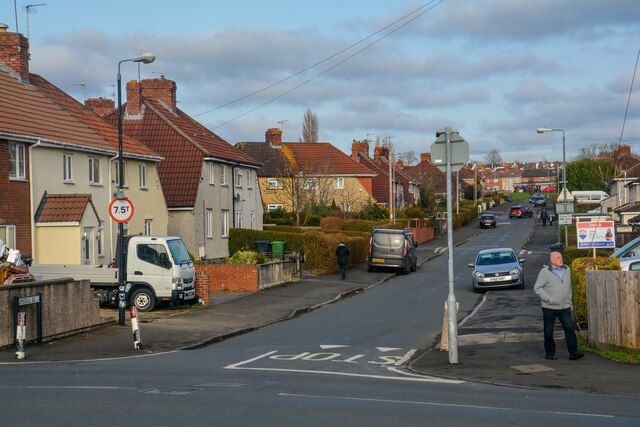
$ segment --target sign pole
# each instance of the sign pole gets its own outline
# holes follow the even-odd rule
[[[449,364],[458,364],[457,327],[457,319],[456,300],[454,290],[453,250],[453,236],[452,213],[452,199],[451,158],[451,127],[445,127],[446,143],[446,179],[447,201],[447,218],[448,264],[448,296],[447,300],[448,312],[448,334]]]

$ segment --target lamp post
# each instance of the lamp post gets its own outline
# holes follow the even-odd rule
[[[118,187],[117,198],[121,200],[125,198],[123,186],[124,177],[123,168],[122,114],[121,79],[121,74],[120,67],[123,62],[133,62],[149,64],[155,60],[155,54],[144,52],[137,57],[119,61],[118,65],[117,80],[117,100],[118,122]],[[121,221],[118,226],[117,246],[118,290],[119,325],[125,325],[126,295],[126,287],[124,263],[124,243],[123,239],[124,225]]]
[[[566,213],[567,194],[567,190],[566,185],[567,185],[566,172],[566,155],[565,132],[563,129],[541,127],[536,129],[537,133],[541,134],[549,132],[562,132],[563,161],[562,174],[562,191],[563,203],[565,207],[565,211],[562,213]],[[567,225],[565,224],[564,228],[565,240],[565,247],[569,246],[568,245]]]

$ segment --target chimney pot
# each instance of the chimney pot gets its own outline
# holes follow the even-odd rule
[[[282,146],[282,133],[281,129],[277,128],[269,128],[265,133],[265,142],[275,147],[278,146]]]

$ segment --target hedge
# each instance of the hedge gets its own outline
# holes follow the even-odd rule
[[[343,231],[355,231],[366,232],[371,233],[374,227],[378,227],[385,223],[384,221],[355,220],[347,221],[343,224]]]
[[[285,241],[285,251],[303,252],[304,248],[304,233],[299,233],[255,230],[234,228],[230,230],[229,241],[229,253],[233,254],[238,251],[243,250],[257,250],[256,241],[260,240],[273,242],[274,241]]]
[[[586,258],[590,257],[593,258],[593,249],[579,249],[574,246],[570,246],[563,250],[563,263],[566,265],[571,266],[574,260],[580,258]],[[596,256],[605,258],[610,256],[611,252],[603,250],[596,250]]]
[[[317,231],[310,231],[305,234],[304,242],[305,250],[305,269],[316,274],[322,274],[335,273],[339,271],[337,260],[335,253],[337,247],[342,240],[350,250],[349,265],[357,264],[366,261],[368,249],[368,239],[363,237],[350,237],[340,233],[330,234]]]
[[[606,257],[591,258],[585,257],[575,259],[571,264],[573,295],[573,303],[576,320],[579,324],[581,328],[588,328],[588,322],[587,303],[586,294],[586,269],[611,270],[620,270],[620,264],[619,259]]]
[[[320,220],[320,227],[323,231],[332,230],[342,230],[344,223],[344,219],[339,217],[333,216],[328,216]]]

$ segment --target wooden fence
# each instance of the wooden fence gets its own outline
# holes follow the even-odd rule
[[[595,347],[604,348],[613,348],[618,347],[640,349],[640,271],[604,271],[586,270],[586,288],[588,319],[588,335],[589,343]]]

